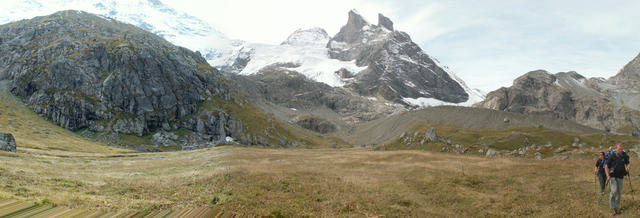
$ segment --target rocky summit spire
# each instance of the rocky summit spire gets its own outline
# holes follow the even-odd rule
[[[380,13],[378,15],[378,26],[384,27],[385,28],[391,31],[393,31],[393,22],[387,17]]]
[[[369,23],[354,9],[349,12],[348,21],[346,25],[341,28],[339,33],[334,37],[334,40],[339,41],[348,42],[346,43],[351,43],[358,39],[358,34],[363,27],[369,25]]]
[[[342,27],[339,33],[327,43],[329,57],[343,61],[355,61],[357,66],[367,66],[367,70],[359,71],[354,79],[350,79],[345,86],[364,96],[376,96],[400,104],[421,106],[429,104],[419,99],[434,99],[438,101],[452,103],[463,103],[469,101],[471,91],[461,82],[451,73],[447,69],[442,67],[411,40],[408,34],[400,31],[393,31],[393,23],[386,17],[380,14],[378,25],[368,24],[356,11],[350,11],[348,23]]]
[[[362,28],[364,26],[369,24],[360,14],[357,10],[353,9],[349,12],[349,14],[347,26],[351,26],[358,29]]]

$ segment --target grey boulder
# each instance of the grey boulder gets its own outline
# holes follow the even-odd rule
[[[14,138],[12,134],[8,133],[0,133],[0,150],[4,151],[13,152],[17,152],[17,146]]]

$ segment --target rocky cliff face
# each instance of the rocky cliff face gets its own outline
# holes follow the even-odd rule
[[[581,124],[611,132],[640,136],[640,86],[638,86],[640,79],[640,65],[639,56],[629,63],[615,76],[609,79],[597,78],[588,79],[574,72],[551,74],[542,70],[530,72],[516,79],[511,87],[499,89],[489,93],[484,101],[474,106],[527,114],[551,114],[562,119],[573,120]]]
[[[453,103],[460,103],[469,100],[469,94],[452,76],[410,39],[407,33],[394,30],[391,20],[380,14],[378,25],[369,24],[364,18],[355,11],[350,11],[347,24],[328,42],[329,54],[331,58],[347,61],[354,61],[359,66],[368,66],[365,70],[358,72],[353,72],[356,76],[347,86],[364,96],[379,96],[394,102],[407,104],[405,99],[431,98],[441,101]]]
[[[15,22],[0,26],[0,80],[10,80],[10,92],[24,99],[25,103],[38,114],[67,129],[76,130],[87,128],[99,133],[130,134],[140,136],[159,131],[189,130],[203,142],[217,142],[228,136],[239,137],[243,131],[242,123],[218,108],[206,112],[200,105],[211,98],[231,99],[221,74],[208,65],[201,55],[171,44],[160,37],[133,26],[80,11],[63,11],[51,15]]]

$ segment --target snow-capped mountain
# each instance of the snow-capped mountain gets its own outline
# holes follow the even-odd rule
[[[403,104],[412,107],[425,107],[443,105],[456,105],[469,106],[484,99],[484,95],[477,90],[471,89],[458,77],[446,67],[440,65],[438,61],[425,53],[413,42],[406,33],[394,30],[392,21],[383,15],[379,15],[378,25],[370,24],[358,12],[354,10],[349,13],[348,23],[334,37],[330,37],[323,29],[317,28],[294,31],[281,45],[244,44],[237,57],[227,69],[243,75],[259,74],[262,69],[271,69],[270,66],[277,65],[291,71],[295,71],[313,80],[335,87],[343,87],[370,99],[383,99],[389,102]]]
[[[470,105],[477,101],[482,99],[482,95],[467,87],[465,83],[445,67],[441,66],[439,62],[427,54],[415,43],[411,39],[408,34],[394,29],[393,22],[382,14],[378,14],[378,25],[371,24],[353,9],[349,14],[348,22],[329,42],[327,46],[330,50],[329,55],[333,58],[345,61],[356,60],[358,66],[368,66],[367,70],[357,73],[355,81],[348,86],[357,92],[366,95],[383,98],[398,103],[405,103],[419,107],[432,106],[443,104],[455,104]]]
[[[358,72],[367,68],[357,66],[354,61],[342,61],[335,59],[331,59],[328,54],[328,49],[325,47],[330,38],[324,29],[318,28],[311,28],[313,29],[298,30],[289,36],[284,42],[279,45],[274,45],[251,43],[245,43],[239,53],[236,63],[241,63],[246,62],[245,67],[233,67],[235,73],[243,75],[249,75],[258,73],[265,67],[275,64],[287,64],[288,70],[296,71],[313,80],[327,84],[334,87],[340,87],[345,85],[345,81],[341,78],[335,72],[342,69],[346,69],[352,72]]]
[[[301,29],[297,30],[293,33],[283,42],[280,44],[283,45],[299,46],[308,47],[326,47],[327,43],[331,38],[324,29],[320,28],[313,28],[309,29]]]
[[[81,10],[135,25],[160,36],[172,43],[201,53],[211,65],[221,70],[246,75],[256,74],[265,67],[276,64],[289,70],[295,71],[315,81],[324,83],[334,87],[344,87],[367,98],[384,99],[390,102],[422,107],[451,104],[468,106],[483,99],[484,95],[477,90],[471,89],[458,77],[424,52],[409,38],[408,34],[394,30],[392,20],[380,14],[377,25],[368,23],[363,17],[354,10],[349,13],[349,21],[338,34],[331,38],[324,29],[318,28],[297,30],[279,45],[260,44],[230,39],[202,20],[193,16],[176,10],[158,0],[61,0],[53,2],[46,0],[27,0],[4,3],[4,12],[0,14],[0,24],[23,19],[46,15],[62,10],[72,9]]]
[[[3,3],[3,11],[0,15],[0,24],[40,16],[48,15],[58,11],[71,9],[84,11],[111,18],[134,25],[160,36],[172,43],[199,52],[214,66],[224,64],[224,57],[232,56],[239,43],[229,39],[223,34],[205,22],[197,18],[176,10],[158,0],[129,0],[125,1],[111,0],[61,0],[53,2],[46,0],[28,0]]]

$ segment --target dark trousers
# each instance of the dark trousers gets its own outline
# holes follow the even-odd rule
[[[598,173],[598,178],[600,183],[601,191],[602,192],[604,193],[606,182],[606,174],[604,173]]]

